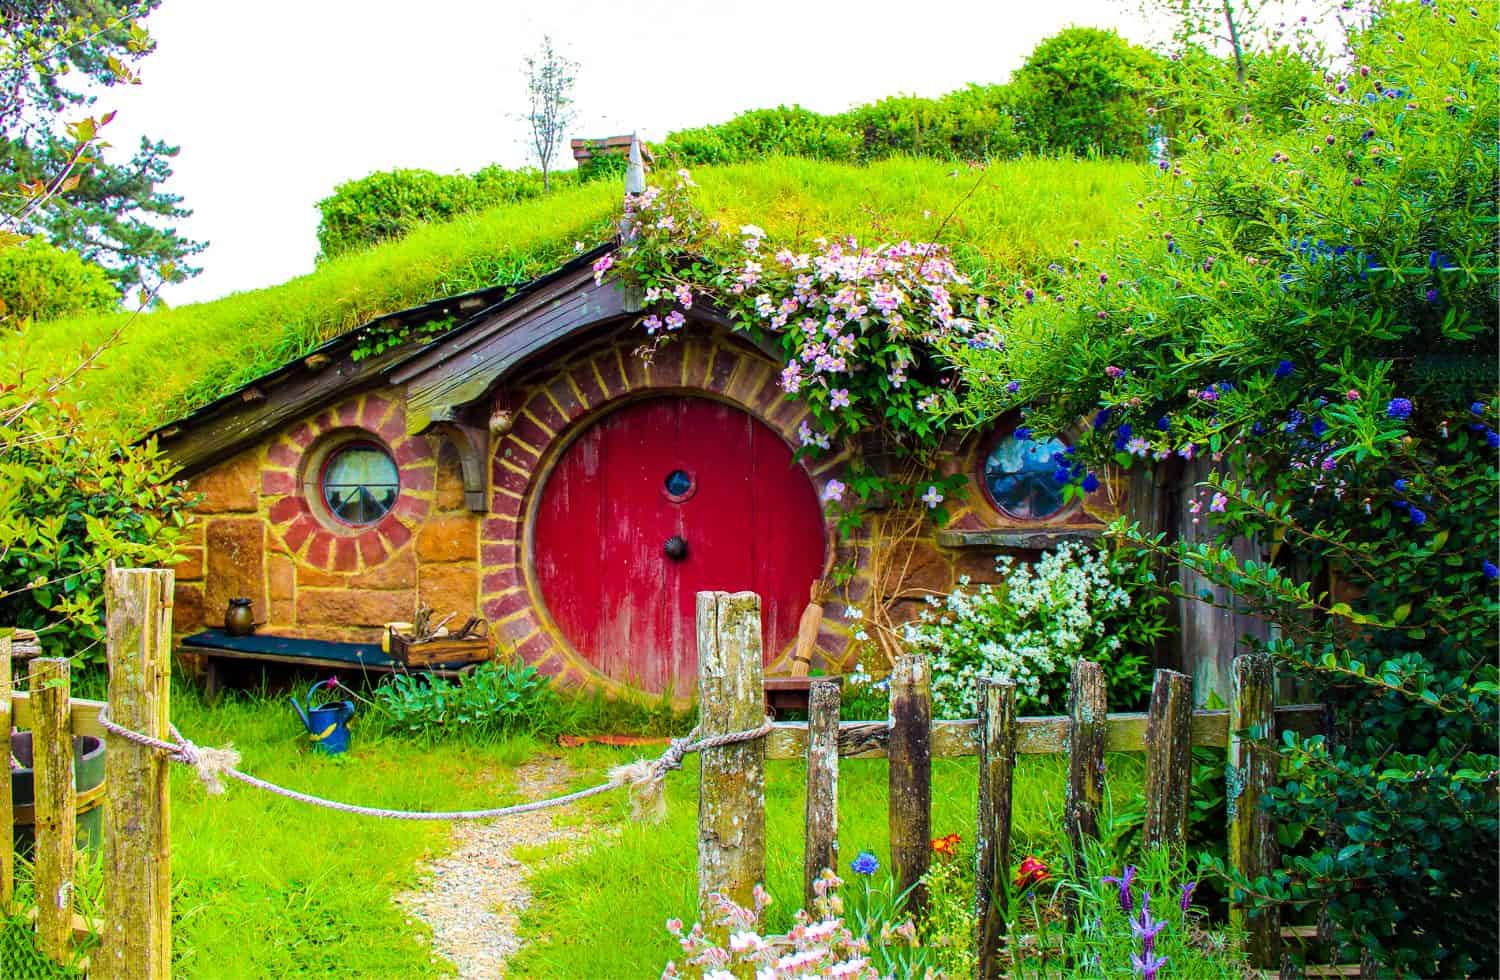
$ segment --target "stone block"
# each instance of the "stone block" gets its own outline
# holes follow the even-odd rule
[[[333,560],[333,567],[336,572],[351,572],[357,569],[359,563],[358,556],[359,550],[356,541],[350,537],[340,537],[335,540]]]
[[[257,511],[259,503],[258,494],[260,469],[258,455],[254,450],[249,450],[198,475],[190,480],[190,489],[204,496],[197,508],[199,513],[212,514]]]
[[[391,511],[395,516],[402,519],[407,523],[420,525],[427,518],[430,508],[430,501],[409,493],[402,493]]]
[[[520,569],[513,567],[498,568],[488,572],[483,579],[483,594],[492,595],[506,591],[522,584],[522,578]],[[493,618],[487,613],[486,618]]]
[[[204,570],[204,557],[202,548],[194,546],[185,546],[180,549],[183,559],[174,566],[174,576],[176,581],[181,582],[199,581],[203,578]]]
[[[530,598],[524,590],[516,589],[505,594],[486,601],[483,606],[483,614],[486,619],[492,622],[500,620],[530,606]],[[485,580],[487,586],[491,576],[486,576]]]
[[[428,462],[420,465],[404,466],[400,467],[400,477],[402,492],[425,493],[432,491],[436,486],[435,467]]]
[[[268,555],[268,592],[271,600],[289,600],[295,597],[297,573],[295,563],[292,559],[284,555]]]
[[[554,433],[561,432],[566,424],[566,418],[544,391],[537,390],[527,402],[523,414],[532,416],[545,428]]]
[[[299,588],[341,588],[346,587],[349,581],[349,577],[307,565],[299,564],[296,568],[296,583]]]
[[[308,511],[305,501],[301,497],[289,496],[278,500],[268,509],[267,518],[273,523],[280,524],[289,522]]]
[[[721,347],[716,347],[713,352],[713,358],[705,386],[711,390],[722,393],[727,391],[733,376],[738,360],[737,355],[733,352]]]
[[[458,613],[449,624],[451,628],[460,625],[471,616],[478,614],[478,573],[473,565],[465,563],[447,564],[422,564],[419,568],[419,594],[421,601],[433,609],[435,616],[440,618],[451,612]]]
[[[204,608],[203,585],[178,581],[175,585],[173,601],[172,622],[174,634],[182,634],[196,632],[209,625],[215,625],[206,622]],[[222,626],[222,611],[217,625]]]
[[[388,554],[386,546],[377,532],[367,531],[355,538],[362,564],[367,568],[379,565],[384,561]]]
[[[596,374],[602,382],[605,395],[611,399],[616,398],[625,393],[626,389],[626,382],[620,366],[619,360],[614,350],[607,350],[593,360],[593,366]]]
[[[579,417],[585,412],[585,406],[573,389],[566,375],[560,375],[547,386],[547,393],[566,419],[570,421]]]
[[[349,577],[348,582],[351,587],[364,589],[387,590],[411,589],[417,586],[417,561],[415,553],[408,549],[374,567],[368,567],[365,571]]]
[[[267,495],[288,496],[296,493],[297,488],[297,481],[293,473],[289,471],[268,469],[262,472],[260,492]]]
[[[258,517],[241,518],[218,518],[207,522],[205,539],[206,557],[206,572],[204,592],[204,615],[211,618],[222,616],[230,598],[244,596],[251,597],[256,621],[264,621],[267,611],[264,524]]]
[[[276,441],[267,449],[267,460],[269,464],[289,470],[295,470],[300,463],[302,456],[302,448],[286,441]]]
[[[519,523],[512,517],[491,517],[483,520],[481,526],[481,539],[484,543],[511,541],[516,540],[519,535]]]
[[[506,489],[523,495],[529,483],[529,477],[512,469],[508,466],[498,463],[493,469],[493,484],[496,489]]]
[[[270,615],[269,624],[276,626],[288,627],[297,625],[295,599],[291,598],[277,599],[273,598],[270,603]]]
[[[581,395],[583,401],[587,407],[594,407],[605,401],[607,396],[593,370],[591,361],[583,361],[572,368],[569,375],[574,386]]]
[[[471,561],[475,558],[477,546],[477,518],[466,514],[436,516],[419,527],[416,546],[417,554],[422,563],[435,562]]]
[[[521,414],[516,417],[514,425],[507,439],[519,441],[534,450],[540,450],[548,444],[552,437],[552,432],[546,429],[531,415]]]
[[[881,584],[881,593],[888,596],[900,593],[925,595],[929,592],[945,593],[951,590],[953,579],[952,566],[947,556],[927,541],[916,541],[904,546],[895,546],[888,549],[890,553],[885,563],[885,576]]]
[[[399,549],[409,541],[412,535],[409,529],[395,517],[389,515],[380,522],[377,529],[382,539],[386,541],[392,549]]]
[[[333,589],[300,589],[297,598],[297,623],[313,626],[352,628],[377,628],[389,621],[411,621],[416,609],[415,592]]]

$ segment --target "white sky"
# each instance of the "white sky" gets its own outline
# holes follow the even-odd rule
[[[972,83],[1004,82],[1039,40],[1071,24],[1112,27],[1139,41],[1148,34],[1129,0],[867,0],[555,0],[523,3],[450,0],[262,0],[253,4],[203,0],[167,0],[146,22],[159,47],[139,66],[143,85],[104,92],[99,108],[120,110],[105,134],[122,154],[144,133],[182,146],[169,185],[196,213],[180,227],[191,238],[210,241],[199,277],[162,294],[173,305],[280,282],[313,268],[318,201],[339,182],[401,165],[447,172],[525,163],[521,61],[547,32],[580,66],[575,93],[579,120],[569,136],[602,136],[634,130],[655,139],[672,130],[722,120],[746,109],[796,103],[827,113],[901,92],[932,97]]]

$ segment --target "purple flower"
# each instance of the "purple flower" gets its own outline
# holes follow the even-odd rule
[[[850,403],[849,390],[840,388],[830,390],[830,408],[835,409],[849,407]]]
[[[1278,364],[1273,373],[1275,378],[1279,380],[1289,377],[1295,371],[1295,365],[1289,360],[1283,359]]]
[[[1009,393],[1014,394],[1018,392],[1021,384],[1017,381],[1012,380],[1005,385],[1005,390]]]
[[[1143,958],[1140,954],[1132,953],[1131,958],[1133,968],[1139,973],[1144,980],[1155,980],[1158,971],[1166,964],[1167,960],[1166,956],[1157,956],[1153,954],[1148,954]]]
[[[847,488],[845,484],[836,479],[832,479],[826,485],[824,491],[824,500],[834,502],[841,501],[844,493]]]
[[[1429,304],[1436,304],[1440,297],[1439,291],[1434,287],[1429,287],[1425,292],[1425,301]]]
[[[1099,489],[1100,482],[1095,473],[1091,471],[1084,476],[1081,485],[1083,490],[1087,493],[1093,493]]]
[[[1027,303],[1032,303],[1034,300],[1035,294],[1033,289],[1028,288],[1024,290],[1023,294]]]
[[[1387,417],[1400,420],[1406,420],[1412,415],[1413,405],[1409,399],[1399,397],[1391,400],[1388,404],[1386,412]]]
[[[1133,935],[1137,938],[1142,940],[1144,950],[1149,954],[1154,945],[1154,939],[1166,925],[1165,920],[1153,919],[1150,914],[1146,902],[1149,892],[1143,896],[1143,905],[1138,916],[1130,919]]]
[[[1102,877],[1103,882],[1117,885],[1119,892],[1119,901],[1121,910],[1128,914],[1133,910],[1133,904],[1130,889],[1136,873],[1136,867],[1132,865],[1127,865],[1120,876],[1106,876]]]
[[[851,864],[851,870],[859,875],[869,876],[874,874],[879,869],[879,862],[873,854],[867,851],[861,851]]]
[[[1212,497],[1209,508],[1211,512],[1225,512],[1228,500],[1227,496],[1221,492],[1216,492]]]
[[[1188,882],[1181,886],[1180,908],[1183,912],[1187,912],[1191,904],[1191,898],[1198,884],[1196,880]]]

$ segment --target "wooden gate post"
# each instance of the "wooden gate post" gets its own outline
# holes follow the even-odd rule
[[[1082,881],[1085,873],[1085,840],[1099,838],[1098,816],[1103,804],[1104,752],[1107,727],[1107,702],[1103,673],[1099,664],[1080,658],[1074,664],[1071,677],[1070,702],[1068,781],[1065,802],[1066,827],[1073,853],[1075,877]]]
[[[29,676],[33,716],[32,742],[34,775],[35,887],[38,910],[37,931],[40,950],[56,963],[66,963],[69,957],[72,931],[76,823],[69,662],[64,658],[42,658],[31,661]]]
[[[14,888],[14,850],[11,838],[3,836],[13,827],[14,818],[11,779],[0,777],[0,916],[10,915],[12,907]],[[0,736],[4,741],[4,752],[9,760],[12,725],[12,628],[0,629]]]
[[[698,840],[699,912],[706,915],[711,906],[710,895],[721,894],[743,906],[752,906],[754,886],[763,881],[765,867],[764,738],[702,751],[700,766]],[[759,727],[765,719],[760,598],[754,592],[704,592],[696,593],[696,623],[699,670],[700,735],[705,738]]]
[[[926,887],[919,883],[931,860],[931,693],[930,670],[924,655],[905,653],[897,657],[890,676],[889,691],[890,730],[888,748],[889,774],[889,830],[892,867],[897,893],[908,893],[907,911],[918,918],[926,911]]]
[[[1184,674],[1159,668],[1155,673],[1147,726],[1144,841],[1149,846],[1168,846],[1179,849],[1185,846],[1191,787],[1191,725],[1192,703],[1191,678]]]
[[[104,888],[105,920],[99,953],[94,960],[94,974],[105,980],[164,980],[170,975],[171,943],[169,812],[169,761],[155,751],[112,735],[107,738],[106,768]],[[108,708],[110,718],[121,727],[169,741],[169,705],[174,575],[170,569],[110,569],[105,580],[109,677]]]
[[[1230,709],[1226,779],[1226,805],[1228,820],[1228,858],[1234,868],[1251,880],[1271,873],[1277,862],[1277,844],[1270,816],[1261,806],[1262,797],[1276,780],[1274,676],[1269,655],[1241,655],[1233,660],[1232,697]],[[1255,907],[1248,901],[1230,901],[1230,924],[1245,931],[1251,965],[1268,970],[1278,964],[1279,915],[1275,907]]]
[[[979,762],[978,805],[975,850],[976,977],[980,979],[999,976],[1000,938],[1006,928],[1008,886],[1009,882],[1012,808],[1012,789],[1016,747],[1015,685],[986,678],[980,685],[978,754]]]
[[[804,907],[812,910],[816,896],[814,886],[824,869],[838,870],[837,796],[839,763],[838,736],[841,700],[841,691],[838,682],[830,680],[816,680],[811,683],[809,696],[804,849]]]

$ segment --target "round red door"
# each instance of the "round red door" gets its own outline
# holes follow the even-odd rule
[[[647,691],[691,695],[696,689],[695,595],[700,590],[755,591],[761,596],[765,658],[769,661],[793,641],[812,583],[822,572],[825,544],[823,517],[813,486],[786,443],[769,428],[741,410],[703,398],[672,396],[631,403],[605,416],[570,444],[546,480],[536,516],[533,555],[537,581],[550,615],[570,644],[604,675]]]

